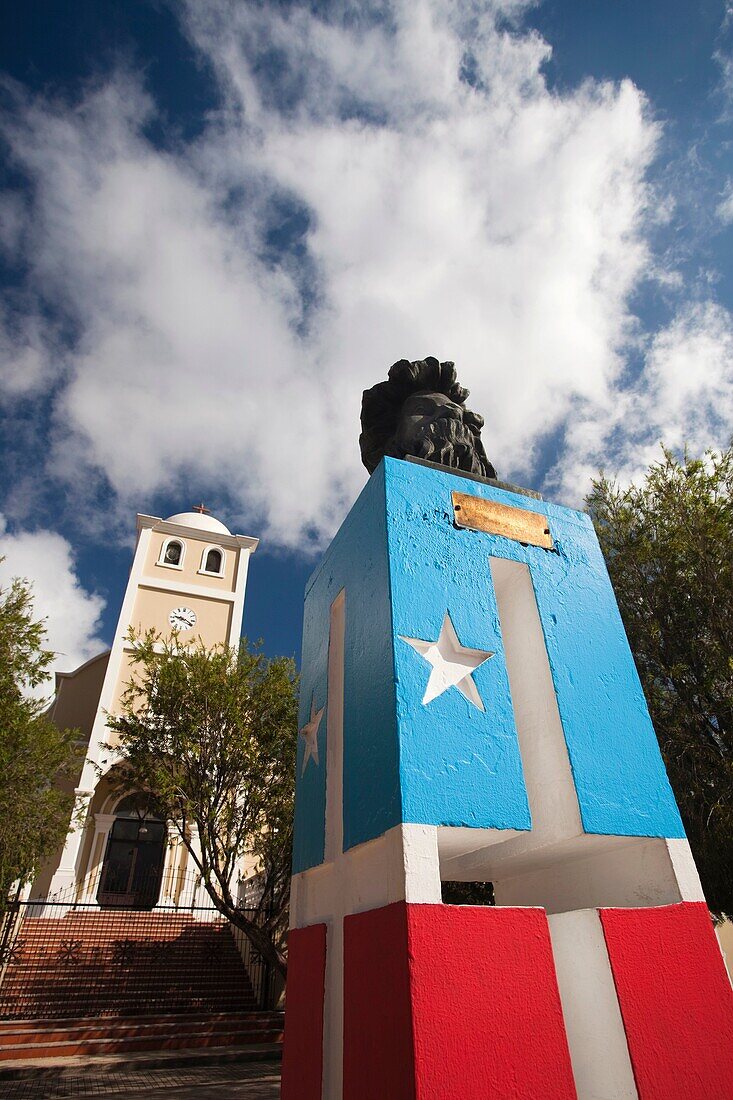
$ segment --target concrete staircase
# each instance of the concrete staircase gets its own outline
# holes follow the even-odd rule
[[[69,911],[60,917],[26,916],[15,941],[0,990],[0,1064],[21,1060],[119,1054],[130,1051],[159,1051],[268,1044],[281,1041],[282,1017],[277,1013],[260,1013],[247,972],[228,925],[224,919],[198,920],[186,913],[117,911],[93,909]]]
[[[217,1047],[240,1047],[252,1044],[269,1044],[282,1042],[282,1013],[249,1013],[203,1014],[179,1014],[122,1018],[92,1018],[0,1021],[0,1066],[16,1061],[110,1055],[130,1052],[187,1050]]]

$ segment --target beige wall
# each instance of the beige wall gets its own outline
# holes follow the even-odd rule
[[[168,592],[140,587],[137,591],[129,624],[137,631],[152,627],[166,637],[172,634],[168,616],[175,607],[184,606],[195,611],[197,618],[196,626],[181,635],[182,639],[188,642],[199,638],[208,646],[227,641],[231,622],[232,601],[204,597],[193,593]]]
[[[120,700],[129,685],[130,680],[134,672],[130,650],[124,650],[120,655],[119,670],[117,680],[109,707],[108,713],[118,715],[121,711]],[[116,733],[112,730],[108,730],[105,738],[110,745],[115,745],[118,739]]]
[[[112,704],[109,708],[109,713],[117,713],[120,696],[123,694],[129,684],[131,676],[133,673],[133,667],[131,658],[132,654],[129,650],[125,650],[120,655],[120,660],[117,684],[116,683]]]
[[[72,673],[59,675],[57,682],[56,695],[48,716],[59,728],[79,728],[84,745],[88,745],[99,702],[103,682],[110,655],[108,651],[91,660]],[[46,896],[63,851],[61,846],[41,867],[33,885],[32,896]],[[70,793],[78,783],[78,777],[59,782],[59,787]],[[80,761],[79,774],[83,765]]]
[[[103,654],[69,676],[60,677],[50,715],[59,726],[79,727],[88,749],[87,759],[75,785],[80,788],[80,805],[94,789],[86,828],[70,828],[65,849],[49,862],[34,886],[34,896],[42,895],[49,886],[55,891],[67,892],[73,867],[77,876],[98,867],[104,853],[104,839],[95,831],[94,814],[110,814],[116,799],[111,797],[107,778],[99,780],[92,770],[98,764],[104,766],[104,743],[114,744],[115,736],[105,725],[104,712],[120,712],[120,700],[132,675],[131,652],[124,640],[130,629],[143,632],[152,629],[167,639],[173,632],[168,617],[175,607],[190,607],[197,616],[196,626],[178,635],[182,644],[200,641],[208,647],[229,642],[236,613],[238,626],[241,615],[247,560],[257,541],[220,535],[233,545],[221,546],[215,532],[165,533],[148,527],[149,517],[139,517],[140,538],[111,653]],[[159,564],[161,548],[173,537],[184,545],[182,568],[172,568]],[[223,577],[201,573],[206,551],[214,546],[223,552]],[[182,855],[170,863],[171,873],[181,871],[186,861]],[[109,825],[104,817],[99,819],[100,831]],[[238,577],[240,592],[235,592]]]
[[[51,858],[42,865],[36,878],[33,883],[30,895],[33,898],[43,898],[47,897],[50,889],[52,879],[58,865],[61,854],[61,848]]]
[[[202,556],[206,547],[217,546],[215,533],[201,533],[211,535],[210,540],[205,538],[200,541],[182,537],[178,539],[186,546],[182,569],[172,568],[158,563],[162,545],[172,537],[176,537],[153,531],[143,569],[143,576],[153,579],[158,583],[173,581],[196,587],[208,587],[225,591],[232,591],[235,583],[237,559],[242,550],[230,547],[222,548],[224,555],[224,576],[220,578],[208,575],[201,575],[197,572],[202,566]]]
[[[152,628],[166,638],[171,637],[170,612],[177,607],[184,606],[192,609],[197,617],[196,626],[180,635],[184,642],[202,641],[208,647],[228,640],[232,622],[233,600],[200,595],[196,589],[221,591],[224,596],[233,592],[240,549],[229,547],[225,549],[224,578],[198,575],[204,548],[216,543],[180,536],[186,548],[182,570],[166,568],[157,564],[162,547],[169,536],[153,531],[147,553],[142,576],[135,594],[129,623],[120,623],[118,628],[126,634],[129,627],[140,633]],[[130,652],[122,652],[120,666],[109,707],[110,712],[116,713],[119,709],[120,698],[130,681],[131,671]],[[169,584],[190,586],[188,592],[164,591],[145,584]],[[110,734],[110,743],[115,744],[114,735]]]
[[[56,696],[49,715],[54,724],[61,728],[79,728],[84,742],[88,744],[97,710],[104,677],[110,656],[108,651],[91,660],[73,673],[59,676]]]

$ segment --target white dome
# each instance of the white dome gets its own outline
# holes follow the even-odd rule
[[[228,528],[220,521],[208,514],[197,512],[184,512],[168,517],[167,521],[202,530],[227,534],[231,534]]]

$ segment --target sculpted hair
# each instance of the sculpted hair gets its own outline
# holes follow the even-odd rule
[[[440,363],[434,356],[421,361],[398,360],[389,370],[388,379],[363,392],[361,415],[362,430],[359,441],[363,463],[371,474],[384,455],[400,458],[406,457],[396,445],[396,437],[404,404],[409,397],[421,393],[441,393],[462,409],[464,425],[469,429],[475,454],[473,466],[460,465],[470,470],[477,466],[485,476],[496,477],[495,470],[487,458],[480,437],[484,421],[481,416],[465,408],[465,402],[470,392],[459,384],[454,363],[449,361]]]

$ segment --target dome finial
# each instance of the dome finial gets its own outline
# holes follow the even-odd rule
[[[179,513],[168,517],[167,521],[203,531],[216,532],[227,535],[231,533],[223,523],[210,514],[210,510],[202,504],[193,507],[191,511]]]

